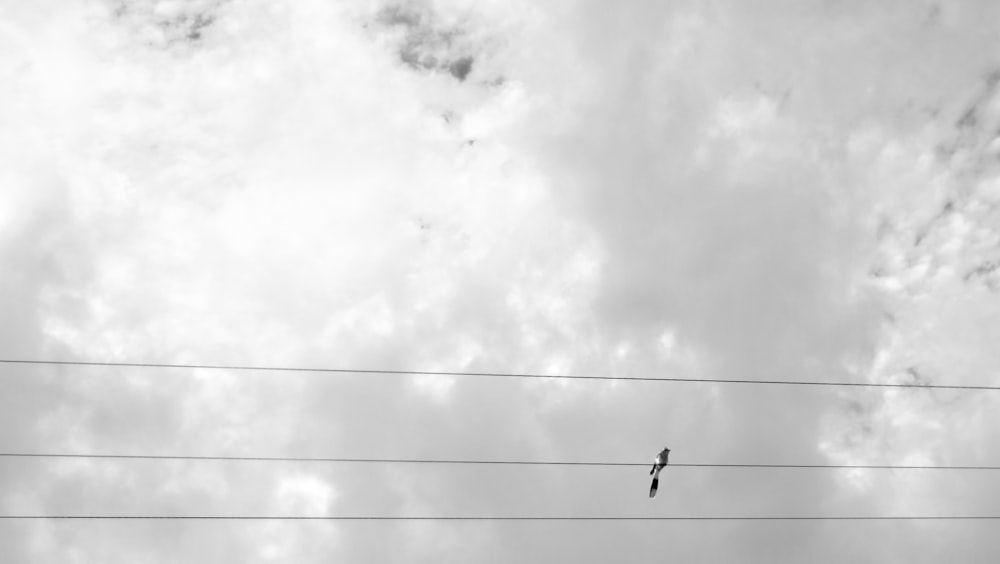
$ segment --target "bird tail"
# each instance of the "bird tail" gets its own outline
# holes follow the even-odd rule
[[[653,498],[656,495],[658,487],[658,477],[657,477],[652,480],[651,486],[649,492],[649,498]]]

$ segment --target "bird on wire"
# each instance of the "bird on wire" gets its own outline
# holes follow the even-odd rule
[[[652,468],[649,472],[653,477],[649,492],[649,498],[654,498],[657,492],[660,472],[668,463],[668,457],[670,452],[669,448],[664,447],[662,451],[656,455]]]

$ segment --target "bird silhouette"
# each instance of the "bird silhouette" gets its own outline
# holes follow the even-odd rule
[[[649,498],[655,497],[658,487],[659,476],[661,471],[668,463],[668,457],[670,452],[669,448],[664,447],[662,451],[656,455],[653,466],[650,473],[653,477],[649,492]]]

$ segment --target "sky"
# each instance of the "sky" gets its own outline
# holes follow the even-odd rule
[[[1,0],[0,25],[0,359],[588,375],[633,378],[739,379],[992,386],[1000,383],[1000,5],[986,0],[740,1],[314,0]],[[665,445],[676,464],[1000,465],[1000,394],[992,391],[571,380],[0,364],[0,452],[19,453],[647,462]],[[989,471],[667,468],[651,501],[646,467],[427,465],[0,457],[0,512],[4,515],[154,515],[683,517],[1000,515],[1000,484]],[[987,562],[1000,552],[991,521],[152,521],[0,519],[0,552],[9,563],[541,562],[673,559],[691,562]]]

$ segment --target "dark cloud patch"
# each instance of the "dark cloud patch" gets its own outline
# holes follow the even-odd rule
[[[983,78],[976,94],[967,102],[959,107],[959,116],[954,123],[953,131],[946,140],[939,144],[937,152],[949,165],[958,167],[967,174],[981,174],[988,171],[995,173],[1000,156],[1000,97],[1000,68],[987,73]]]
[[[151,47],[172,48],[184,46],[193,47],[202,43],[217,23],[223,9],[230,0],[112,0],[110,7],[113,20],[128,29],[139,40]]]
[[[375,24],[387,30],[400,32],[402,37],[396,46],[400,61],[410,68],[419,71],[447,73],[461,82],[465,80],[472,71],[475,58],[472,52],[474,48],[465,30],[460,27],[445,24],[437,19],[432,11],[409,5],[391,5],[380,10],[375,18]]]
[[[472,70],[474,59],[470,56],[466,56],[453,61],[448,65],[448,69],[451,75],[463,82]]]
[[[996,292],[1000,291],[1000,260],[988,260],[971,269],[964,277],[965,282],[979,282],[991,291]]]

